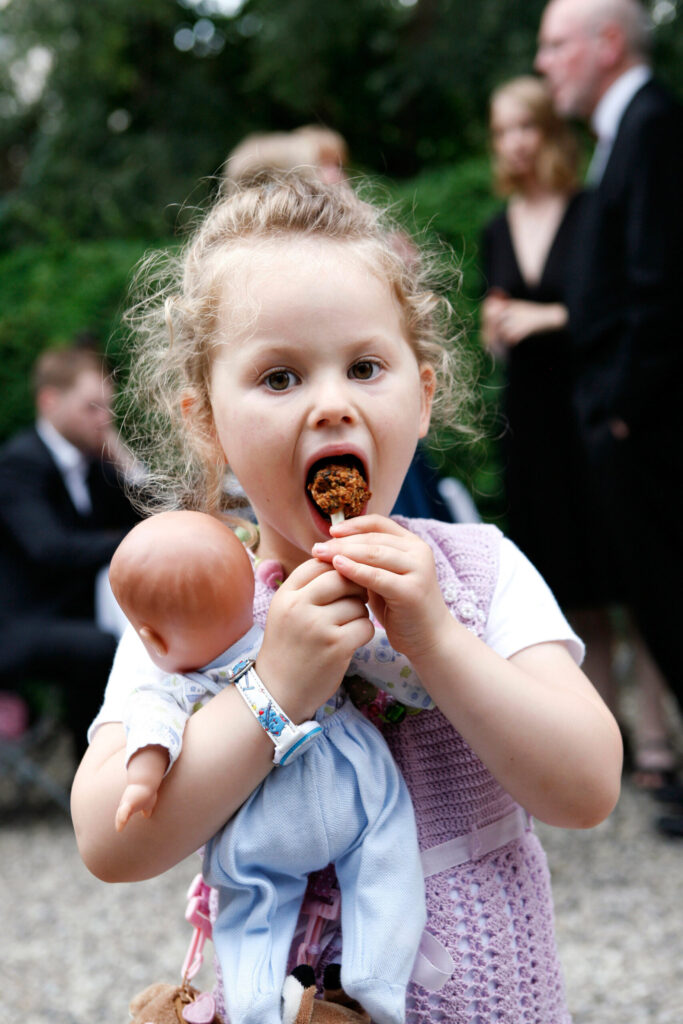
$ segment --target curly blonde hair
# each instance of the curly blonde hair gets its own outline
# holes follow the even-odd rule
[[[228,258],[248,244],[250,249],[297,237],[328,239],[351,246],[374,274],[387,281],[403,311],[407,335],[419,363],[433,367],[437,383],[434,405],[435,420],[457,422],[461,407],[468,402],[471,392],[466,379],[469,362],[456,338],[448,336],[454,313],[448,299],[427,284],[433,267],[378,206],[364,200],[347,184],[324,185],[313,175],[295,171],[261,184],[221,193],[180,252],[151,254],[142,261],[134,280],[135,302],[124,317],[130,328],[130,377],[122,393],[125,410],[123,428],[130,446],[150,469],[154,495],[153,509],[188,508],[217,514],[237,508],[240,502],[225,488],[226,468],[215,436],[209,388],[214,353],[225,339],[225,321],[218,331],[218,309],[225,301]],[[239,297],[228,330],[245,333],[251,313],[245,300]],[[436,260],[442,275],[444,260]]]

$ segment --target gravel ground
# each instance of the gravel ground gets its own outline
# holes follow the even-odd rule
[[[200,867],[199,857],[192,857],[158,879],[132,885],[106,885],[91,877],[80,862],[67,816],[40,803],[18,811],[7,807],[7,785],[0,786],[0,921],[0,975],[2,979],[2,1020],[12,1024],[126,1024],[129,998],[154,980],[174,981],[184,958],[191,931],[183,919],[185,891]],[[683,930],[681,922],[683,883],[683,841],[660,839],[650,826],[659,806],[626,782],[619,805],[609,820],[590,832],[572,832],[537,826],[547,851],[554,882],[558,939],[574,1024],[680,1024],[683,1020]],[[69,774],[68,755],[56,750],[54,771]],[[198,981],[209,986],[211,947]]]

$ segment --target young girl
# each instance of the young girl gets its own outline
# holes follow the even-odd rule
[[[354,651],[369,639],[368,607],[384,627],[392,647],[406,655],[437,706],[386,727],[385,737],[404,776],[415,807],[426,885],[428,922],[407,1001],[408,1022],[569,1021],[555,950],[547,866],[528,817],[564,827],[591,827],[611,812],[620,790],[621,740],[615,721],[578,667],[582,649],[539,575],[496,528],[387,518],[417,444],[435,411],[454,416],[452,370],[439,299],[427,287],[414,252],[405,264],[378,212],[344,186],[325,186],[294,177],[217,201],[183,254],[169,291],[138,307],[142,349],[134,362],[144,368],[146,350],[179,435],[176,504],[217,512],[226,498],[222,477],[228,464],[249,497],[259,526],[257,556],[281,563],[284,582],[276,591],[257,579],[253,615],[266,631],[255,667],[265,686],[294,723],[307,720],[336,690]],[[73,817],[80,850],[87,867],[106,881],[134,880],[160,873],[198,848],[223,826],[272,769],[273,745],[234,687],[227,688],[191,717],[185,730],[183,754],[162,786],[152,819],[134,818],[122,834],[113,831],[114,814],[125,783],[125,740],[119,703],[146,657],[130,636],[121,642],[100,721],[73,785]],[[315,469],[333,458],[360,466],[372,494],[366,514],[332,526],[311,503],[306,484]],[[162,432],[155,450],[169,450],[169,427],[157,407],[151,419]],[[297,823],[273,821],[273,836]]]

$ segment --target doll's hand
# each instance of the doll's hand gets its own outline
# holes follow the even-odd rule
[[[134,814],[140,813],[147,818],[151,817],[153,809],[157,801],[158,790],[152,790],[147,786],[140,784],[129,784],[126,788],[116,813],[115,823],[116,831],[120,833]]]
[[[262,646],[256,661],[256,668],[264,683],[273,696],[295,722],[309,718],[334,692],[340,683],[354,651],[370,640],[374,632],[366,607],[367,595],[364,587],[337,573],[330,565],[316,559],[311,559],[297,567],[274,595],[269,609]]]
[[[437,579],[432,551],[424,541],[388,518],[376,515],[368,515],[350,519],[330,528],[331,540],[314,546],[313,553],[317,558],[330,562],[338,572],[367,590],[371,609],[385,629],[392,647],[406,656],[415,664],[437,644],[442,636],[444,624],[453,622],[441,594]]]
[[[159,788],[168,764],[168,751],[163,747],[155,745],[140,749],[131,757],[127,771],[128,781],[115,816],[115,827],[117,832],[121,832],[134,814],[140,813],[147,818],[151,816],[157,801]]]

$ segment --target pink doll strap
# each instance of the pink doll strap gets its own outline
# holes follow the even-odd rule
[[[205,883],[201,874],[197,874],[190,885],[187,895],[188,902],[185,917],[187,921],[193,925],[193,935],[182,968],[181,975],[184,982],[189,982],[198,972],[203,962],[203,949],[206,939],[211,938],[212,932],[209,910],[209,901],[210,887]]]

